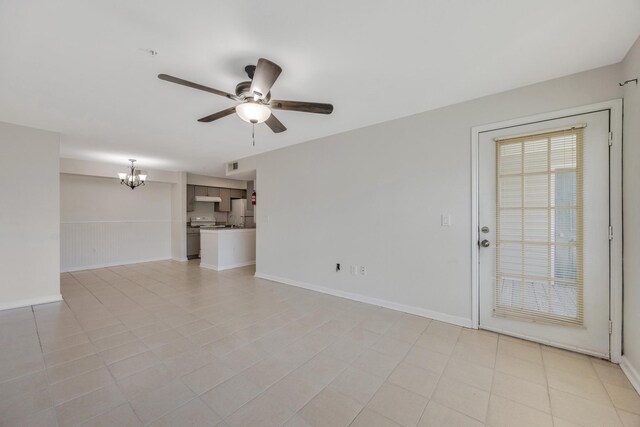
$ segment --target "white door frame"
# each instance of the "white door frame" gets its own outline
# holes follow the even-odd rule
[[[472,324],[475,329],[479,329],[479,249],[478,245],[479,237],[478,221],[479,209],[479,177],[479,139],[480,133],[511,127],[547,121],[572,116],[606,110],[610,110],[610,127],[612,134],[612,145],[610,151],[610,221],[613,228],[614,237],[611,242],[610,263],[610,316],[612,331],[610,338],[610,357],[612,362],[620,364],[622,348],[622,215],[622,98],[609,101],[551,112],[484,125],[472,127],[471,132],[471,183],[472,193],[471,197],[472,217],[471,225],[472,279]]]

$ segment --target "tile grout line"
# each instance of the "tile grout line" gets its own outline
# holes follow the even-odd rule
[[[383,383],[381,385],[376,391],[363,406],[359,412],[356,415],[349,425],[351,425],[364,409],[366,409],[368,404],[379,390],[388,380],[388,379],[393,373],[399,364],[404,362],[408,353],[412,349],[409,349],[405,355],[398,362],[394,367],[394,369],[385,377],[381,377],[374,374],[368,373],[378,378],[383,379]],[[347,362],[347,368],[343,369],[337,376],[333,378],[331,382],[310,399],[302,408],[293,414],[291,418],[292,418],[320,393],[324,390],[340,375],[345,371],[350,368],[357,369],[361,369],[352,365],[352,362]],[[380,335],[379,340],[367,347],[364,351],[369,350],[384,356],[393,357],[372,348],[376,344],[383,338],[384,338],[386,333],[397,323],[401,317],[390,327],[383,333],[377,335]],[[427,404],[430,399],[423,396],[413,391],[399,385],[393,383],[389,383],[392,385],[427,399]],[[371,411],[381,416],[386,419],[391,420],[387,417],[370,408],[367,408]],[[360,322],[353,328],[350,330],[352,330],[361,326],[359,325],[367,319],[365,319]],[[411,348],[415,347],[415,342],[413,343]],[[423,333],[429,327],[427,326],[423,331]],[[412,366],[416,366],[407,362],[406,363]],[[342,395],[342,393],[336,390],[336,392]],[[419,419],[420,420],[422,416],[422,413]],[[428,319],[431,321],[434,319]],[[371,331],[369,331],[375,333],[377,332]],[[419,367],[417,368],[424,369]],[[428,370],[426,371],[433,372]],[[369,372],[363,371],[367,373]],[[325,349],[320,352],[319,354]],[[425,407],[426,410],[426,404]]]
[[[444,375],[444,372],[450,361],[453,353],[448,356],[447,362],[445,365],[442,372],[439,375],[438,381],[437,381],[430,398],[422,412],[418,421],[419,424],[426,412],[427,408],[429,404],[432,400],[433,395],[436,391]],[[460,337],[462,333],[462,330],[460,330],[455,342],[454,349],[460,341]],[[463,414],[456,410],[445,405],[441,405],[455,412],[463,415],[469,417],[469,415]],[[481,422],[484,424],[484,421]],[[434,402],[437,403],[439,402]]]
[[[102,362],[104,368],[106,368],[110,375],[113,380],[112,384],[116,387],[120,394],[125,398],[125,402],[131,407],[130,403],[126,397],[122,392],[122,391],[117,383],[117,379],[113,376],[113,374],[109,368],[107,367],[109,366],[104,359],[104,358],[100,352],[99,352],[96,347],[96,353],[93,353],[98,357],[99,357]],[[88,419],[81,421],[80,424],[86,423],[87,422],[91,419],[96,418],[112,410],[117,407],[121,406],[123,404],[119,404],[113,407],[110,407],[101,412],[97,414],[96,414]],[[76,316],[74,311],[68,305],[65,300],[63,301],[68,308],[71,313],[76,321],[80,326],[84,333],[86,334],[87,332],[80,322]],[[108,386],[104,386],[90,392],[77,397],[69,401],[70,402],[78,398],[102,389],[106,388]],[[78,280],[78,281],[87,291],[93,295],[93,294],[83,283]],[[67,379],[71,379],[79,376],[85,374],[83,373],[81,374],[75,375]],[[133,409],[132,407],[132,412],[133,412],[137,419],[141,421],[138,416]],[[89,337],[89,343],[90,341],[93,347],[95,345],[94,344],[90,337],[87,335],[88,339]],[[92,372],[101,368],[96,368],[86,372]],[[65,402],[60,405],[57,406],[60,406],[69,402]],[[93,296],[97,299],[95,295]],[[74,360],[70,361],[69,362],[73,362],[73,361]],[[78,359],[73,359],[76,360],[80,360]],[[64,364],[69,363],[65,362]],[[62,380],[65,381],[67,380]]]
[[[281,381],[287,376],[296,370],[310,362],[321,354],[329,345],[324,347],[312,357],[301,365],[297,367],[288,373],[277,381],[270,385],[260,393],[252,399],[242,405],[233,412],[226,417],[225,420],[232,416],[249,403],[265,393],[271,388],[277,384]],[[286,347],[288,347],[296,343],[306,336],[310,334],[318,329],[330,321],[335,319],[335,315],[331,318],[324,322],[319,326],[309,331],[292,342]],[[336,376],[332,378],[330,383],[352,365],[345,362],[347,366],[339,372]],[[321,392],[329,385],[324,387],[309,400],[303,407],[303,408]],[[285,423],[290,419],[294,417],[302,408],[295,412],[294,411],[291,417],[289,417]],[[349,330],[349,332],[356,328],[366,319],[364,319],[355,326]],[[239,373],[244,372],[250,368],[256,364],[254,364]],[[382,334],[377,334],[380,335],[382,338]],[[347,332],[343,335],[346,335],[348,332]],[[368,349],[371,349],[369,345]],[[338,336],[341,338],[343,336]],[[297,321],[297,320],[294,321],[290,323]],[[374,333],[376,332],[370,331]],[[316,310],[319,311],[320,309]]]
[[[548,390],[554,389],[554,390],[571,395],[571,396],[594,403],[600,403],[593,399],[583,396],[574,393],[570,391],[567,391],[555,388],[548,385],[548,379],[546,371],[546,364],[543,364],[543,368],[545,371],[545,377],[547,380],[547,386]],[[596,372],[596,377],[592,378],[598,381],[603,387],[607,396],[609,402],[611,407],[617,408],[614,403],[604,385],[606,384],[615,385],[615,384],[606,383],[600,379]],[[556,370],[561,370],[558,368],[550,368]],[[578,375],[576,374],[569,373],[572,375]],[[564,356],[567,357],[572,357],[570,356]],[[524,360],[523,358],[519,360]],[[590,365],[592,363],[589,361]]]
[[[38,340],[41,352],[42,357],[43,369],[47,383],[47,387],[45,389],[47,395],[50,399],[48,378],[46,367],[46,364],[44,360],[44,354],[40,337],[39,332],[37,326],[37,319],[35,315],[35,310],[33,304],[30,307],[33,318],[34,326]],[[55,411],[55,405],[53,405],[53,401],[51,401],[51,407],[41,409],[32,414],[30,414],[26,417],[43,413],[46,411],[51,410]],[[35,373],[30,373],[19,376],[2,382],[7,382],[12,381],[32,375],[36,374],[40,371],[36,371]],[[23,395],[30,393],[31,392],[24,392],[20,394]],[[57,421],[57,415],[56,418]]]
[[[382,384],[372,395],[367,402],[354,418],[349,425],[353,424],[357,418],[367,407],[367,406],[375,396],[382,386],[387,382],[389,378],[393,373],[399,364],[405,362],[407,356],[411,350],[416,344],[414,344],[418,341],[419,337],[414,341],[411,347],[398,363],[396,365],[392,371],[386,376]],[[428,397],[427,402],[420,415],[418,419],[418,424],[422,418],[428,404],[431,399]],[[373,409],[369,408],[369,410],[397,424],[395,420],[392,420],[384,415],[379,413]],[[433,320],[434,319],[430,319],[429,323],[424,329],[421,333],[420,336],[427,330]],[[391,383],[393,385],[416,394],[418,394],[401,386]],[[434,392],[440,379],[441,375],[440,373],[437,381],[434,387]],[[371,349],[371,345],[367,348]],[[399,321],[399,318],[394,324]],[[407,362],[410,365],[415,366]],[[390,330],[393,326],[388,329]],[[376,351],[375,349],[371,351]],[[371,344],[374,345],[376,344]]]
[[[185,274],[189,269],[182,269],[178,272],[177,270],[170,274],[167,271],[167,263],[143,263],[129,267],[130,274],[126,275],[120,274],[128,272],[125,270],[118,270],[114,271],[108,270],[123,280],[133,283],[150,296],[154,296],[159,299],[160,303],[148,306],[153,308],[157,307],[162,310],[147,311],[147,306],[141,306],[136,302],[141,300],[139,296],[133,299],[113,285],[113,278],[110,279],[103,274],[92,274],[101,280],[94,283],[104,283],[109,289],[117,291],[119,295],[135,303],[139,310],[149,314],[160,323],[164,323],[157,317],[163,313],[163,306],[167,306],[166,311],[173,313],[174,308],[177,312],[185,311],[183,312],[193,315],[193,313],[199,310],[212,307],[208,304],[194,309],[192,304],[188,299],[199,296],[199,292],[185,285],[186,281],[193,280],[191,277],[185,278]],[[243,284],[242,289],[238,290],[238,296],[236,298],[232,298],[234,306],[242,307],[243,314],[237,319],[247,318],[253,320],[252,323],[240,329],[234,330],[230,333],[205,345],[220,341],[232,336],[241,331],[262,323],[266,320],[281,315],[292,308],[283,308],[265,318],[262,317],[262,312],[259,308],[258,303],[264,302],[271,306],[281,308],[285,302],[294,305],[303,303],[305,307],[309,307],[311,300],[307,300],[314,294],[307,293],[297,294],[299,293],[291,294],[278,291],[278,288],[269,288],[269,292],[256,292],[260,287],[250,283],[248,279],[243,276],[234,277],[230,276],[224,276],[225,281],[241,280]],[[293,345],[308,336],[319,332],[319,329],[329,322],[339,319],[342,313],[350,309],[345,306],[333,304],[334,299],[324,299],[316,301],[320,303],[320,308],[312,313],[328,311],[331,313],[329,318],[325,319],[322,323],[307,331],[302,335],[297,337],[286,345],[289,346]],[[328,347],[341,340],[344,336],[367,320],[367,317],[358,321],[356,325],[348,331],[337,335],[329,333],[333,338],[330,344],[323,347],[301,365],[288,372],[281,378],[263,390],[255,397],[244,404],[233,413],[229,417],[236,413],[250,402],[268,392],[273,386],[281,381],[294,371],[311,362],[326,351]],[[334,376],[332,375],[328,383],[325,385],[316,393],[298,410],[293,413],[292,418],[321,393],[328,388],[333,381],[338,377],[343,374],[346,369],[355,368],[352,363],[339,358],[346,365]],[[102,294],[98,288],[92,287],[93,291],[89,290],[85,285],[72,275],[73,278],[94,298],[102,305],[109,314],[119,321],[120,315],[116,315],[103,303],[108,300],[108,293],[103,294],[107,296],[107,300],[101,299],[94,292]],[[47,385],[49,381],[47,368],[47,364],[44,360],[44,350],[34,306],[31,306],[32,318],[34,319],[34,323],[44,365],[45,374],[47,378]],[[250,341],[243,344],[240,348],[248,346],[265,337],[294,323],[308,314],[301,316]],[[257,361],[237,372],[231,377],[219,384],[213,387],[214,388],[234,377],[243,373],[260,363],[275,356],[270,350],[265,356],[261,357]],[[406,361],[407,356],[412,349],[416,347],[417,338],[411,345],[409,349],[394,367],[389,374],[384,377],[382,385],[389,382],[389,378],[401,363],[406,363],[412,366],[416,366]],[[387,356],[387,354],[372,348],[385,337],[388,332],[398,323],[402,316],[399,316],[385,332],[381,333],[375,343],[366,347],[367,350]],[[439,374],[430,397],[426,399],[427,403],[423,409],[418,420],[422,420],[430,401],[442,380],[445,371]],[[179,406],[160,416],[156,420],[161,418],[197,399],[201,399],[201,396],[212,389],[200,394],[194,393],[194,397],[184,402]],[[547,366],[543,358],[542,362],[543,372],[546,383],[546,394],[551,404],[550,389]],[[78,320],[76,313],[64,300],[64,305],[78,325],[80,325],[83,333],[87,335],[87,331]],[[605,388],[610,405],[615,411],[618,422],[621,422],[620,409],[613,403],[610,392]],[[493,390],[495,386],[495,379],[497,374],[495,360],[494,362],[491,379],[491,386],[489,392],[489,397],[493,396]],[[82,422],[84,423],[126,403],[132,410],[130,401],[126,398],[124,402],[106,410]],[[378,388],[355,416],[351,423],[361,414],[375,395],[379,391],[380,387]],[[225,293],[225,298],[233,296],[227,292],[224,292],[227,289],[228,283],[221,283],[215,285]],[[454,347],[463,342],[462,332],[458,332]],[[199,287],[206,290],[215,288],[209,283],[200,283]],[[453,359],[453,354],[448,354],[444,370],[449,366]],[[566,392],[568,394],[586,401],[592,400],[572,393]],[[200,293],[209,300],[214,301],[209,292]],[[138,280],[145,282],[149,279],[148,288],[138,284]],[[494,355],[497,360],[500,335],[498,335],[498,341]],[[95,353],[102,360],[102,365],[108,368],[100,352]],[[604,383],[596,370],[596,377],[600,384],[604,386]],[[53,366],[60,366],[80,359],[75,359]],[[416,393],[402,386],[393,384],[393,385],[413,393]],[[588,360],[592,369],[595,369],[593,361],[589,358]],[[205,404],[207,408],[215,414],[219,416],[209,405]],[[373,412],[388,420],[387,417],[369,408]],[[217,324],[212,324],[212,328],[217,326],[224,325],[225,322]],[[131,332],[131,330],[127,325],[123,325],[127,328],[124,332]],[[421,335],[428,330],[429,325],[422,330]],[[446,406],[451,411],[468,416]],[[260,313],[257,317],[252,317],[253,312]],[[167,325],[170,330],[176,330],[174,326]],[[181,377],[176,377],[179,382],[184,385]],[[94,346],[94,341],[89,337],[89,342]],[[154,286],[154,282],[159,284],[163,287],[158,287]],[[117,382],[113,376],[113,373],[109,370],[112,379]],[[77,376],[77,374],[64,380],[66,381]],[[126,360],[137,355],[133,355],[121,360]],[[552,420],[553,424],[553,411],[550,406]],[[164,275],[163,280],[159,279],[159,275]],[[203,320],[201,317],[195,316],[197,320]],[[116,333],[101,338],[109,337],[118,334]],[[171,301],[172,298],[177,298],[176,302]],[[244,299],[249,301],[244,303],[240,302]],[[198,345],[197,348],[200,349],[205,346]],[[27,374],[17,378],[21,378],[31,374]],[[536,408],[529,407],[538,411],[543,412]],[[519,360],[526,361],[526,359],[516,358]],[[461,331],[465,331],[467,329],[462,327]],[[225,355],[236,350],[235,349],[230,352],[224,353]],[[145,344],[145,346],[149,352],[149,347]],[[428,346],[427,350],[433,351]],[[136,373],[133,373],[125,378],[127,378]],[[366,315],[370,318],[370,312]],[[93,323],[91,319],[88,319],[90,323]],[[244,323],[240,319],[239,324]],[[425,370],[435,373],[429,369]],[[188,337],[182,336],[183,338],[188,339]],[[539,346],[541,353],[544,353]],[[418,368],[425,369],[418,365]],[[512,376],[509,373],[504,375]],[[252,293],[248,289],[254,290]],[[133,277],[133,280],[127,277]],[[522,379],[516,376],[514,378]],[[63,350],[69,347],[64,347]],[[370,331],[374,333],[378,332]]]
[[[251,402],[268,392],[269,388],[270,389],[296,370],[309,363],[321,354],[328,346],[322,349],[314,355],[308,360],[299,366],[295,368],[284,376],[263,390],[257,395],[253,398],[246,402],[226,417],[222,417],[225,421],[246,406]],[[260,360],[254,364],[246,368],[238,373],[238,375],[246,371],[260,362]],[[290,344],[288,347],[296,343],[305,336],[311,332],[310,330],[308,333],[300,337]],[[313,396],[309,401],[313,400],[326,386]],[[332,381],[347,368],[343,368],[331,381]],[[297,414],[298,411],[292,413],[292,416],[287,419],[285,423],[290,419]],[[303,407],[306,406],[307,402]]]

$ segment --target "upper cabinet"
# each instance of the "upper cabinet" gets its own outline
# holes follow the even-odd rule
[[[231,209],[231,199],[246,198],[247,194],[246,190],[201,186],[188,184],[187,187],[186,197],[187,201],[187,212],[191,212],[195,211],[195,196],[221,197],[222,201],[214,204],[215,211],[222,212],[229,212]]]
[[[231,201],[230,203],[231,196],[231,192],[232,190],[225,188],[220,188],[220,196],[222,200],[221,202],[217,204],[217,208],[216,210],[220,212],[229,212],[231,209]]]
[[[210,187],[200,186],[195,186],[195,196],[208,196],[208,188]]]
[[[195,210],[195,186],[193,185],[187,185],[186,196],[186,203],[187,209],[186,207],[187,212],[191,212]]]

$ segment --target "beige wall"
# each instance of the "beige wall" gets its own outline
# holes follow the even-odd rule
[[[222,178],[200,175],[188,173],[187,176],[187,184],[206,186],[227,188],[242,189],[246,189],[247,181],[232,179]]]
[[[379,303],[464,325],[471,324],[471,157],[470,132],[474,126],[620,98],[623,92],[618,85],[621,68],[618,64],[554,80],[289,147],[243,160],[241,164],[255,166],[259,178],[257,254],[257,273],[262,276]],[[365,276],[349,274],[349,265],[364,265],[368,269]],[[441,227],[439,217],[444,213],[452,215],[452,227]],[[340,273],[334,272],[337,261],[344,265]]]
[[[146,185],[133,190],[121,185],[118,179],[82,175],[60,174],[61,242],[61,270],[66,271],[140,262],[171,258],[172,196],[172,184],[149,181]]]
[[[0,122],[0,209],[0,310],[60,300],[60,279],[59,275],[60,241],[59,226],[60,222],[59,201],[59,134]]]
[[[63,194],[62,254],[61,263],[63,270],[74,270],[170,258],[186,262],[186,189],[187,173],[146,169],[148,176],[146,185],[132,191],[120,185],[116,174],[127,170],[126,162],[121,165],[91,161],[61,158],[60,163],[60,172],[66,175],[62,177]],[[101,194],[106,196],[102,199],[97,199]],[[93,219],[97,213],[100,219]]]
[[[623,187],[624,249],[624,297],[623,348],[624,359],[623,366],[634,379],[636,388],[640,390],[640,192],[639,188],[640,180],[640,86],[630,82],[624,87],[623,158]],[[623,61],[620,80],[624,81],[629,79],[640,78],[640,39],[638,39]]]

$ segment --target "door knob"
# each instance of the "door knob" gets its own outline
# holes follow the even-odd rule
[[[481,241],[480,244],[482,247],[486,247],[485,248],[490,246],[490,242],[486,239],[485,239]]]

